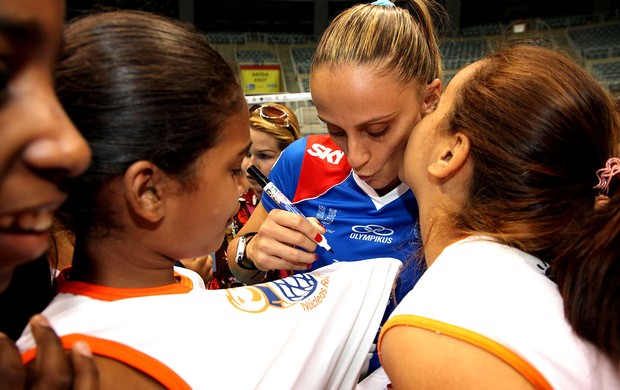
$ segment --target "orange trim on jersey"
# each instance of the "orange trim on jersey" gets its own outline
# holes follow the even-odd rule
[[[108,340],[81,334],[71,334],[60,337],[65,350],[70,350],[75,343],[80,340],[88,342],[93,354],[110,358],[119,361],[140,371],[153,378],[167,388],[172,389],[191,389],[191,387],[177,374],[166,365],[150,356],[123,344]],[[22,360],[25,365],[36,358],[36,348],[22,353]]]
[[[379,358],[380,354],[382,340],[385,334],[390,328],[398,326],[410,326],[442,334],[468,343],[484,350],[490,353],[503,361],[514,369],[527,380],[537,389],[553,389],[552,387],[542,374],[526,360],[511,350],[500,344],[484,336],[470,330],[439,321],[423,317],[412,315],[395,315],[386,322],[381,331],[378,342]]]
[[[68,293],[85,296],[104,301],[113,301],[127,298],[173,294],[183,294],[193,290],[193,282],[188,278],[175,272],[175,276],[179,282],[167,285],[149,288],[119,288],[96,285],[77,281],[72,281],[68,280],[68,276],[72,268],[68,267],[63,270],[56,279],[58,293]]]

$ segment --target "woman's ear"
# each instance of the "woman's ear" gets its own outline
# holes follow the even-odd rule
[[[425,89],[424,94],[423,105],[421,111],[422,116],[428,115],[434,111],[437,107],[441,94],[441,83],[439,79],[435,79],[432,83],[428,84]]]
[[[164,217],[163,196],[163,181],[165,177],[159,168],[149,161],[142,160],[134,163],[126,170],[123,180],[126,200],[134,213],[140,216],[150,222],[156,223]]]
[[[460,169],[467,161],[469,155],[470,145],[469,139],[463,133],[457,133],[446,138],[445,146],[439,149],[440,153],[433,162],[429,165],[428,170],[430,174],[440,179],[445,179],[450,177]]]

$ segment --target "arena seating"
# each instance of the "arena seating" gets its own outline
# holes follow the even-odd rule
[[[593,63],[591,69],[594,76],[606,87],[614,94],[620,95],[620,57],[606,62]]]
[[[440,49],[445,70],[456,70],[481,58],[488,51],[489,43],[486,38],[478,38],[476,39],[465,39],[457,40],[453,39],[447,40],[440,45]]]
[[[615,57],[620,57],[620,22],[614,22],[582,28],[568,29],[567,34],[570,43],[574,49],[580,55],[587,60]]]
[[[583,64],[601,84],[620,99],[620,21],[618,16],[605,21],[598,15],[586,16],[561,16],[525,21],[526,31],[519,33],[513,31],[514,24],[504,25],[497,23],[469,26],[449,36],[440,46],[444,67],[444,84],[447,84],[460,68],[481,58],[499,42],[525,39],[565,50]],[[309,76],[311,59],[316,46],[317,38],[313,36],[282,33],[212,32],[206,35],[209,40],[224,56],[232,64],[277,64],[281,66],[284,92],[294,93],[310,91]],[[300,120],[303,134],[327,131],[324,126],[318,119],[312,101],[300,101],[282,102],[294,109]]]

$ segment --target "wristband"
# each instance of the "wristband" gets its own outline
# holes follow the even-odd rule
[[[247,245],[252,238],[258,233],[256,232],[250,232],[240,237],[237,245],[235,257],[235,261],[238,266],[243,269],[248,270],[259,270],[252,261],[246,257],[246,249]]]

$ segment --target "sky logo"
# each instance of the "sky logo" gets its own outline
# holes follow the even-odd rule
[[[311,149],[307,149],[307,153],[315,157],[317,157],[330,163],[336,165],[338,165],[344,156],[344,152],[340,150],[334,150],[323,145],[316,143],[311,146]]]

